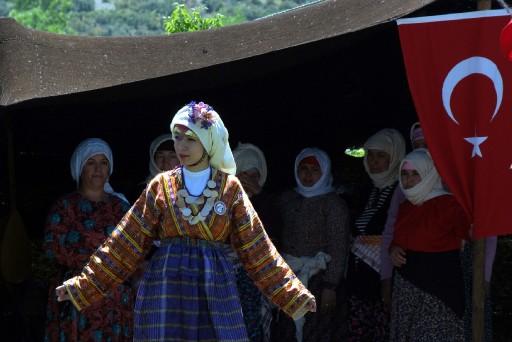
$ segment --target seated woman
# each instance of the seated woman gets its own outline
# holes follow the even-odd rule
[[[400,186],[407,199],[400,207],[395,226],[394,236],[390,249],[390,257],[396,269],[393,287],[391,322],[391,341],[464,341],[463,323],[464,303],[464,288],[460,258],[461,247],[464,240],[469,238],[470,225],[465,213],[454,197],[445,190],[428,151],[424,149],[417,149],[407,155],[401,164]]]
[[[229,134],[217,112],[210,106],[202,102],[191,102],[176,113],[170,126],[181,167],[160,174],[151,181],[134,205],[118,224],[113,233],[94,254],[78,276],[69,279],[55,290],[59,300],[71,300],[77,309],[82,310],[101,301],[109,290],[115,288],[131,275],[143,261],[154,240],[159,239],[162,243],[151,260],[138,289],[134,313],[134,341],[178,340],[183,341],[247,341],[247,333],[243,318],[233,265],[225,253],[228,241],[233,245],[244,267],[258,287],[272,302],[293,318],[298,319],[308,312],[317,310],[315,299],[294,274],[270,241],[258,216],[235,174],[236,166],[228,140]]]
[[[48,300],[45,335],[45,341],[90,341],[99,340],[122,341],[133,341],[133,313],[134,293],[129,284],[124,283],[106,294],[106,299],[101,303],[91,305],[87,310],[79,311],[70,302],[58,303],[54,293],[54,288],[73,275],[80,272],[94,252],[113,231],[117,223],[129,209],[129,204],[115,194],[107,181],[113,170],[113,159],[111,150],[107,143],[100,139],[87,139],[79,144],[71,158],[71,175],[77,183],[77,190],[59,199],[51,208],[45,228],[44,248],[47,256],[57,269],[56,275],[50,281],[50,291]]]
[[[314,148],[306,148],[300,152],[296,158],[294,171],[297,187],[292,191],[285,192],[279,200],[279,206],[283,222],[281,251],[283,255],[300,278],[308,283],[307,287],[318,298],[320,305],[319,312],[307,315],[303,331],[299,331],[300,325],[293,326],[291,322],[281,318],[276,330],[277,336],[273,336],[274,340],[293,341],[295,336],[298,341],[302,336],[304,341],[321,341],[329,332],[329,326],[335,313],[337,301],[336,294],[336,289],[345,273],[346,262],[348,254],[349,224],[348,210],[345,203],[334,191],[332,186],[331,163],[329,157],[324,151]]]

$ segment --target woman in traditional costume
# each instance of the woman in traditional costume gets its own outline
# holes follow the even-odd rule
[[[191,102],[178,111],[171,123],[171,131],[182,167],[160,174],[152,180],[135,204],[119,223],[112,235],[94,254],[80,275],[66,281],[56,291],[59,300],[70,299],[79,310],[99,301],[113,288],[123,282],[143,260],[154,239],[161,239],[161,245],[153,257],[140,285],[135,306],[134,341],[170,340],[193,341],[248,341],[237,288],[234,268],[226,254],[226,243],[231,242],[245,268],[260,290],[275,304],[293,318],[298,319],[308,312],[316,310],[315,299],[302,284],[279,254],[268,237],[258,216],[235,174],[236,167],[228,140],[228,132],[218,114],[207,104]]]
[[[44,246],[46,255],[55,266],[57,272],[50,280],[50,291],[48,300],[45,333],[45,341],[91,341],[95,340],[124,341],[133,341],[133,316],[134,292],[129,283],[124,282],[110,292],[101,303],[91,304],[86,310],[78,311],[70,302],[58,303],[54,295],[55,288],[65,280],[81,271],[91,256],[112,232],[119,221],[130,208],[122,195],[114,192],[107,180],[113,171],[113,161],[112,152],[106,141],[94,138],[81,142],[73,153],[70,164],[72,177],[77,182],[77,191],[64,196],[57,201],[51,208],[45,228]]]
[[[391,341],[464,341],[463,325],[464,303],[464,288],[460,255],[463,240],[468,239],[470,224],[464,211],[452,195],[445,190],[428,151],[424,149],[417,149],[407,155],[401,164],[400,186],[407,199],[400,207],[395,226],[394,236],[390,249],[390,256],[396,270],[394,278],[391,319]]]

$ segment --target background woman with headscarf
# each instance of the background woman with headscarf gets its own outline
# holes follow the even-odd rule
[[[380,253],[380,245],[390,203],[392,195],[398,183],[398,172],[400,163],[405,154],[405,142],[401,134],[396,129],[383,129],[369,138],[364,145],[365,150],[364,167],[373,183],[373,187],[363,210],[360,215],[356,218],[352,234],[354,238],[349,261],[348,279],[349,293],[349,341],[386,341],[388,333],[388,316],[381,297],[380,266],[381,262]]]
[[[149,166],[149,174],[147,178],[148,183],[158,174],[162,172],[168,171],[173,169],[179,165],[179,160],[176,153],[174,149],[174,145],[171,134],[162,134],[153,140],[150,146],[149,157],[150,155]]]
[[[45,240],[44,245],[47,257],[53,262],[56,268],[56,274],[50,281],[50,291],[48,300],[45,335],[45,341],[97,341],[101,340],[118,341],[131,341],[133,324],[133,302],[134,296],[129,285],[123,284],[110,292],[104,302],[92,306],[87,310],[78,312],[70,302],[58,303],[55,297],[55,287],[71,276],[81,271],[93,253],[113,231],[117,223],[130,207],[120,194],[114,192],[107,180],[113,171],[113,160],[111,150],[107,143],[100,139],[87,139],[78,145],[73,154],[70,162],[72,178],[77,182],[77,191],[64,196],[55,203],[49,213],[45,229]]]
[[[106,291],[117,286],[130,276],[142,261],[155,239],[160,239],[161,244],[151,261],[138,290],[135,308],[134,340],[228,341],[248,339],[243,319],[233,266],[226,254],[226,243],[231,242],[245,268],[258,287],[270,300],[293,318],[299,318],[308,312],[316,309],[315,299],[296,277],[281,257],[269,239],[258,216],[235,174],[236,167],[228,140],[228,132],[218,114],[208,104],[191,102],[178,111],[171,122],[171,131],[182,167],[161,173],[150,182],[135,204],[119,223],[111,236],[94,254],[80,275],[66,281],[55,290],[59,300],[71,300],[80,311],[102,300]]]
[[[382,300],[389,311],[391,304],[392,275],[393,267],[389,254],[389,248],[393,238],[394,226],[400,205],[406,200],[404,195],[400,187],[396,187],[391,200],[388,211],[384,230],[382,234],[382,241],[380,247],[381,266],[380,268]],[[426,148],[426,143],[423,132],[419,122],[415,122],[411,127],[409,136],[412,149],[422,148]]]
[[[252,203],[262,221],[265,222],[265,228],[268,234],[269,226],[272,226],[268,203],[263,197],[262,190],[267,178],[267,166],[265,157],[263,153],[257,146],[247,143],[239,143],[237,147],[233,152],[237,170],[236,175]],[[249,339],[251,342],[270,341],[270,326],[272,319],[272,308],[261,292],[254,284],[240,262],[235,251],[231,249],[230,254],[236,269],[237,284],[245,322]]]
[[[336,290],[345,273],[346,260],[348,255],[349,223],[348,210],[344,201],[336,194],[332,185],[331,163],[327,154],[322,150],[315,148],[306,148],[297,155],[294,167],[294,173],[297,186],[293,191],[285,192],[279,200],[279,206],[283,223],[282,234],[281,251],[299,277],[304,277],[303,281],[308,281],[308,287],[319,301],[319,312],[307,315],[302,331],[303,341],[319,341],[328,338],[329,326],[335,313],[337,301]],[[295,329],[291,322],[280,318],[279,326],[276,332],[279,336],[274,336],[275,340],[292,341],[295,337],[300,340],[300,324],[295,323]]]
[[[394,237],[390,249],[391,260],[396,268],[393,289],[391,321],[391,341],[464,341],[463,327],[464,299],[464,289],[460,259],[460,252],[463,241],[469,238],[470,225],[464,210],[444,188],[428,151],[424,149],[418,149],[408,154],[401,164],[400,186],[407,199],[400,207],[395,227]]]
[[[133,191],[130,198],[137,199],[140,194],[146,187],[149,182],[159,173],[171,170],[179,165],[179,160],[174,149],[174,145],[171,134],[162,134],[154,139],[150,144],[149,153],[149,174],[143,182],[138,183],[136,187]]]

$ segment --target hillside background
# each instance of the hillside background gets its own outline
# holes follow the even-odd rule
[[[184,1],[162,0],[0,0],[0,16],[5,17],[11,16],[28,27],[50,32],[88,36],[138,36],[161,35],[166,34],[163,25],[164,18],[170,15],[173,10],[178,4],[182,4],[189,8],[200,8],[202,17],[213,17],[220,13],[223,17],[223,26],[252,20],[309,3],[316,0],[190,0]]]

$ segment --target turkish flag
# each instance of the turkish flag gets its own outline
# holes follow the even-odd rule
[[[512,64],[500,50],[500,33],[511,17],[502,10],[495,10],[398,20],[400,38],[409,86],[427,143],[437,168],[443,180],[466,211],[473,224],[473,238],[477,239],[482,237],[512,233]]]

